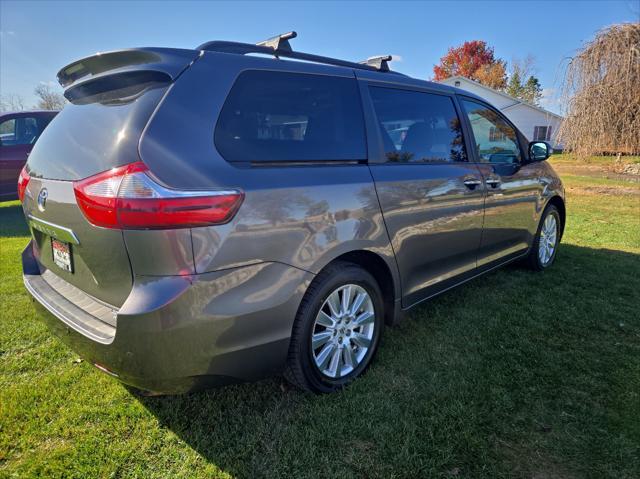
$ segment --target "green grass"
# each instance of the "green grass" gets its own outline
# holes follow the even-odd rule
[[[582,163],[598,165],[610,165],[616,163],[617,155],[602,155],[600,156],[595,156],[589,157],[588,161]],[[560,163],[575,164],[576,160],[572,154],[562,153],[564,154],[554,154],[551,158],[554,163]],[[626,155],[621,157],[622,162],[626,164],[633,164],[640,163],[640,156]]]
[[[605,183],[576,175],[567,176],[569,222],[554,268],[540,274],[510,266],[453,290],[416,309],[399,327],[386,330],[378,357],[367,375],[339,394],[317,397],[289,388],[279,377],[178,397],[141,398],[87,364],[73,362],[78,357],[64,346],[37,319],[21,281],[19,254],[28,238],[17,203],[0,205],[1,249],[0,280],[0,477],[362,477],[422,477],[631,478],[640,476],[640,320],[638,314],[640,287],[640,196],[628,189],[629,183]]]
[[[562,176],[563,182],[574,187],[588,187],[601,186],[617,188],[618,187],[630,188],[640,192],[640,183],[632,182],[628,180],[622,179],[603,177],[595,177],[583,176],[575,174],[564,174]]]

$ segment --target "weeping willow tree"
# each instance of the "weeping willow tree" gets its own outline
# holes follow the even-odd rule
[[[640,23],[627,23],[612,26],[598,32],[593,40],[587,44],[569,63],[563,87],[563,97],[566,107],[566,118],[560,128],[559,137],[565,149],[574,152],[580,159],[596,154],[640,154]]]

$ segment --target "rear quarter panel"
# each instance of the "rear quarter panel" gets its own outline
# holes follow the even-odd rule
[[[173,86],[156,112],[141,139],[140,155],[161,182],[176,188],[241,188],[245,194],[244,202],[235,218],[226,225],[192,229],[195,272],[202,273],[262,262],[280,262],[315,273],[340,254],[355,250],[367,250],[377,253],[387,262],[398,288],[397,268],[383,221],[369,167],[363,164],[308,166],[253,167],[227,163],[215,149],[214,134],[217,117],[237,76],[246,69],[264,69],[354,77],[351,70],[325,66],[209,52],[204,54]]]

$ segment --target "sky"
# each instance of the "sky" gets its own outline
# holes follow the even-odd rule
[[[193,48],[208,40],[220,39],[254,43],[279,33],[295,30],[299,36],[291,43],[296,50],[359,61],[378,54],[392,54],[396,59],[391,68],[423,80],[432,78],[434,66],[450,47],[459,45],[468,40],[484,40],[495,49],[495,55],[507,61],[532,55],[535,60],[535,73],[544,88],[543,107],[559,112],[558,91],[568,59],[601,28],[616,23],[640,20],[640,0],[578,1],[430,1],[388,2],[382,1],[320,2],[308,1],[264,2],[82,1],[26,1],[0,0],[0,95],[15,94],[22,96],[29,107],[35,104],[34,88],[40,83],[48,83],[57,89],[56,74],[60,68],[74,60],[100,52],[123,48],[150,46]]]

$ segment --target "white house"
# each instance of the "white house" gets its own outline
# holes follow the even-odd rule
[[[442,83],[469,91],[485,99],[491,104],[503,112],[530,141],[539,140],[549,141],[557,149],[561,149],[561,145],[555,140],[563,117],[547,110],[518,99],[469,79],[461,76],[454,76],[441,81]]]

